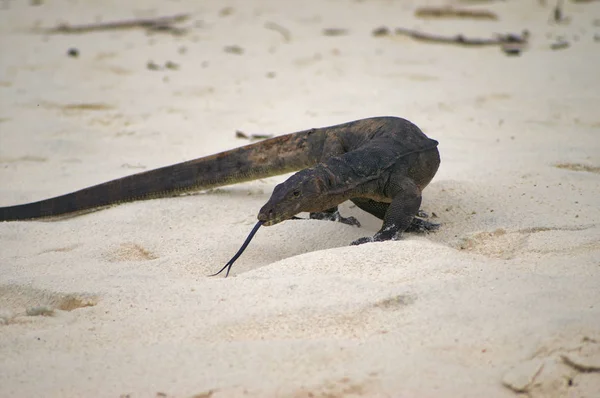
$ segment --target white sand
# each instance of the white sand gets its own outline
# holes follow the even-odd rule
[[[508,397],[516,395],[505,383],[534,397],[600,397],[600,59],[600,2],[565,4],[570,24],[549,24],[552,6],[517,0],[479,5],[499,13],[500,21],[424,21],[413,17],[414,8],[427,2],[393,1],[216,1],[47,1],[32,7],[27,0],[0,3],[0,206],[42,199],[132,173],[199,157],[245,144],[233,131],[280,134],[378,115],[406,116],[439,142],[443,165],[425,193],[423,208],[444,224],[438,233],[424,236],[406,234],[405,240],[349,247],[349,241],[375,232],[380,225],[374,218],[344,204],[345,214],[358,216],[364,228],[319,221],[291,222],[261,229],[228,278],[206,278],[234,254],[253,225],[258,210],[282,177],[224,188],[208,194],[133,203],[57,222],[0,222],[0,397],[154,397],[229,397],[242,395],[256,397]],[[404,37],[373,37],[370,31],[382,25],[479,36],[530,29],[533,41],[523,56],[507,57],[497,48],[468,48],[420,43]],[[31,27],[182,13],[193,13],[189,34],[179,37],[136,30],[64,36],[32,35]],[[147,62],[177,62],[180,70],[147,70]],[[572,43],[568,49],[553,51],[549,47],[559,34]],[[323,28],[347,28],[347,36],[325,37]],[[264,24],[275,22],[289,31],[290,41]],[[222,51],[232,44],[244,48],[242,56]],[[80,50],[78,59],[65,55],[71,46]],[[226,6],[233,7],[229,16],[218,13]]]

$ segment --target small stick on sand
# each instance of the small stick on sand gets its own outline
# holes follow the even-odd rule
[[[290,42],[291,40],[291,34],[289,30],[282,26],[273,22],[266,22],[264,26],[267,30],[268,29],[278,32],[283,38],[285,42]]]
[[[130,29],[135,28],[143,28],[152,31],[158,31],[167,32],[175,34],[181,34],[185,33],[185,29],[177,28],[171,25],[187,20],[190,16],[189,14],[178,14],[178,15],[154,18],[136,19],[120,21],[106,22],[87,24],[75,25],[61,24],[54,28],[44,29],[42,33],[55,34],[78,34],[101,31]]]
[[[466,19],[489,20],[497,20],[498,16],[493,12],[486,10],[478,10],[458,9],[451,7],[420,7],[415,12],[415,16],[421,18],[449,18]]]
[[[260,140],[264,139],[273,138],[273,134],[253,134],[249,135],[237,129],[236,134],[236,138],[252,140]]]
[[[484,46],[489,45],[520,44],[527,44],[528,32],[524,31],[521,35],[515,34],[499,34],[492,38],[468,38],[461,34],[459,34],[452,36],[445,36],[421,32],[416,30],[401,28],[396,28],[395,33],[399,35],[405,35],[421,41],[436,43],[453,44],[465,46]]]

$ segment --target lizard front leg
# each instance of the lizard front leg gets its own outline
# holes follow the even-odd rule
[[[380,202],[370,199],[364,198],[352,198],[351,201],[358,207],[364,211],[371,214],[376,217],[383,220],[390,205],[390,203]],[[409,226],[407,228],[404,232],[426,233],[435,231],[440,228],[440,224],[431,222],[423,219],[429,217],[424,211],[419,210]]]
[[[336,206],[321,212],[311,212],[309,216],[311,220],[312,219],[333,221],[340,222],[348,225],[360,227],[360,222],[356,218],[351,216],[349,217],[342,217],[340,214],[337,206]]]
[[[309,219],[323,220],[328,221],[340,222],[344,224],[360,227],[361,225],[359,221],[354,217],[344,217],[340,214],[337,206],[321,212],[313,212],[309,213]],[[304,218],[295,216],[290,219],[295,220],[307,220]]]
[[[383,241],[397,239],[401,233],[405,231],[411,224],[420,207],[422,197],[419,189],[414,182],[408,178],[404,178],[399,183],[392,187],[394,193],[392,201],[385,212],[382,228],[372,237],[364,237],[352,242],[352,245],[357,245],[369,242]]]

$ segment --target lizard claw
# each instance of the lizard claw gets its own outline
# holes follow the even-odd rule
[[[360,223],[355,217],[351,216],[349,217],[340,217],[338,221],[344,224],[348,224],[346,225],[361,227],[361,225]]]
[[[429,218],[429,214],[422,210],[419,210],[416,215],[417,217],[424,218]]]

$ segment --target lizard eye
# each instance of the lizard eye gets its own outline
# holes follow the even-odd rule
[[[300,191],[298,190],[294,190],[292,194],[293,194],[294,197],[296,197],[300,196]]]

